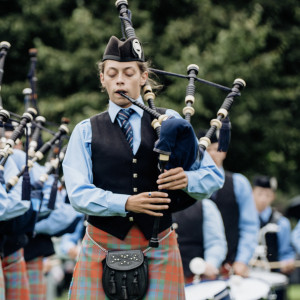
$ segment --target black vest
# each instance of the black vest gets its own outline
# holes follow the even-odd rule
[[[269,232],[265,234],[267,249],[267,257],[268,261],[272,262],[274,261],[278,261],[279,257],[278,250],[278,240],[277,233],[275,232]],[[270,217],[267,222],[263,222],[260,218],[260,228],[264,227],[265,226],[270,223],[277,224],[282,215],[281,213],[273,209]]]
[[[36,212],[32,210],[32,205],[29,210],[22,215],[11,219],[6,221],[1,222],[0,231],[0,235],[2,235],[2,249],[1,251],[4,256],[8,256],[9,255],[23,247],[27,244],[28,240],[27,234],[31,235],[33,231],[36,216]]]
[[[132,151],[117,121],[112,123],[107,111],[91,118],[92,138],[92,142],[91,146],[92,152],[93,176],[94,184],[101,189],[112,191],[114,193],[133,195],[143,192],[156,191],[157,187],[156,181],[159,174],[158,166],[158,155],[153,150],[156,139],[156,134],[151,125],[151,118],[148,113],[144,113],[141,122],[141,143],[137,152],[134,156]],[[150,239],[152,234],[154,217],[144,214],[137,214],[129,212],[126,217],[115,216],[111,217],[88,216],[88,222],[94,226],[120,239],[124,240],[127,234],[133,225],[137,225],[144,235],[146,239]],[[164,211],[164,215],[160,220],[159,233],[171,226],[172,223],[171,212],[179,209],[196,201],[190,197],[186,193],[180,190],[180,191],[167,192],[172,201],[169,211]],[[159,113],[164,113],[166,109],[159,109]]]
[[[43,257],[47,257],[51,255],[55,254],[54,246],[50,235],[42,234],[37,234],[36,236],[29,238],[29,241],[24,248],[24,257],[26,262],[41,256]]]
[[[175,223],[178,225],[174,227],[178,236],[178,242],[183,264],[184,273],[185,277],[189,277],[194,274],[190,271],[189,264],[193,258],[198,257],[204,258],[203,225],[203,216],[202,201],[197,201],[195,204],[184,210],[173,214],[173,224]]]
[[[213,194],[211,198],[215,203],[220,211],[223,220],[228,248],[227,255],[223,263],[229,262],[230,263],[234,262],[235,260],[239,238],[239,207],[234,193],[232,173],[228,172],[225,172],[225,179],[224,186],[219,190]]]

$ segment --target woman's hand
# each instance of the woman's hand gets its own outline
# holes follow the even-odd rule
[[[137,213],[144,213],[152,216],[156,216],[160,217],[164,214],[160,212],[155,212],[158,211],[165,210],[169,208],[168,204],[172,201],[168,198],[168,194],[163,192],[154,191],[152,192],[145,192],[135,195],[130,196],[127,200],[127,201],[125,205],[125,210]]]
[[[187,176],[184,171],[182,167],[178,167],[169,170],[165,170],[164,173],[160,174],[157,181],[159,191],[164,189],[169,190],[176,190],[185,188],[188,184],[188,180]]]

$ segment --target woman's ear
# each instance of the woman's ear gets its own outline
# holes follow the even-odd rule
[[[105,88],[104,77],[103,73],[100,73],[100,81],[103,88]]]
[[[142,73],[141,76],[141,84],[139,85],[144,86],[148,78],[148,72],[146,71]]]

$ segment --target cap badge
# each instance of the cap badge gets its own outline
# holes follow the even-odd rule
[[[140,42],[139,43],[138,39],[134,39],[132,42],[133,51],[137,54],[140,59],[142,58],[142,50]]]

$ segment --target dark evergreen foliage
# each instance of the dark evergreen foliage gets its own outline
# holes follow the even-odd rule
[[[251,178],[256,172],[278,177],[280,189],[289,196],[300,192],[298,176],[300,168],[300,130],[299,111],[300,89],[299,62],[300,10],[297,0],[275,1],[253,1],[181,0],[155,0],[151,1],[129,0],[129,5],[137,35],[143,43],[146,56],[152,61],[153,67],[173,72],[185,74],[188,65],[194,63],[200,67],[198,76],[230,87],[236,77],[242,77],[247,83],[247,87],[234,105],[230,114],[232,125],[232,140],[225,166],[232,171],[242,172]],[[105,109],[107,101],[105,94],[100,92],[96,63],[100,60],[107,41],[112,34],[121,37],[120,23],[114,1],[86,0],[0,0],[0,39],[10,42],[12,46],[6,59],[2,88],[3,105],[6,109],[22,113],[24,108],[22,90],[28,86],[27,75],[29,64],[28,48],[38,48],[38,63],[37,67],[39,108],[41,113],[50,121],[58,123],[63,116],[71,118],[71,128],[78,122]],[[208,127],[210,119],[214,117],[226,94],[214,88],[197,83],[195,108],[196,114],[192,120],[195,130]],[[157,98],[157,105],[173,108],[181,113],[183,107],[187,80],[160,76],[160,80],[165,86]]]

